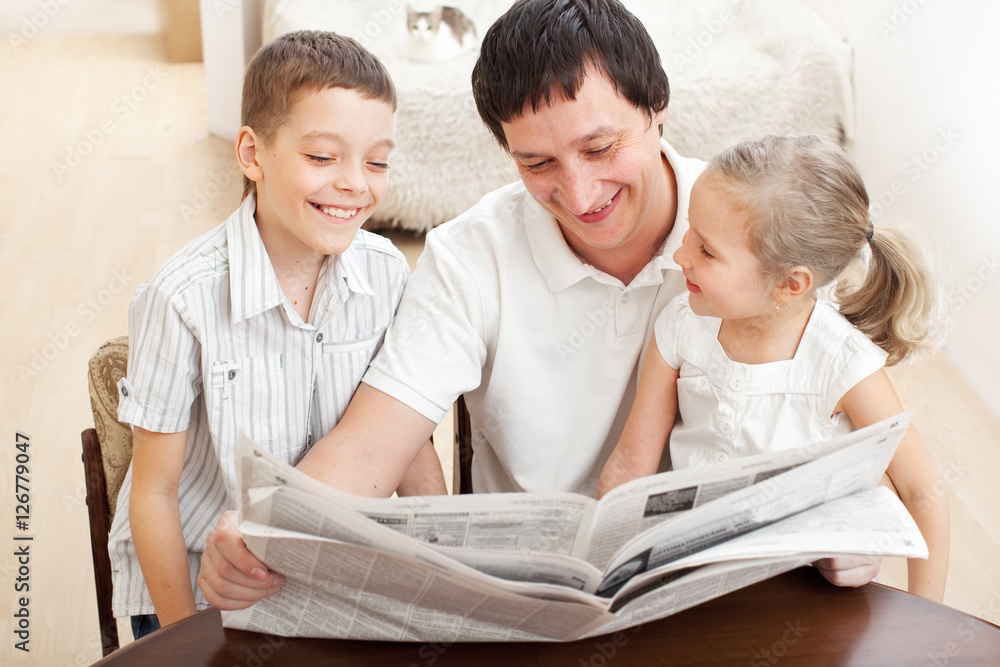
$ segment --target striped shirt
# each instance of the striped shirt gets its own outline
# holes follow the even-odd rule
[[[283,293],[254,222],[255,200],[250,196],[226,222],[186,246],[135,292],[130,308],[128,376],[119,382],[119,420],[160,434],[187,431],[187,443],[179,490],[180,514],[197,608],[208,606],[195,584],[206,537],[223,511],[234,507],[235,471],[234,450],[239,430],[289,463],[296,463],[312,443],[329,432],[340,419],[391,321],[410,272],[404,258],[388,240],[362,230],[345,253],[327,258],[320,272],[308,322],[303,322]],[[129,530],[128,507],[132,472],[130,467],[120,493],[109,540],[114,586],[114,616],[155,613],[143,580]]]

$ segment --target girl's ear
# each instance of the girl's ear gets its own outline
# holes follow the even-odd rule
[[[243,174],[250,180],[256,182],[263,179],[263,171],[258,160],[258,151],[261,147],[258,137],[252,128],[248,126],[243,126],[238,131],[235,144],[237,159]]]
[[[774,290],[774,297],[776,304],[780,305],[806,294],[812,290],[814,280],[812,272],[809,268],[802,266],[795,266],[787,271],[784,279],[779,281]]]
[[[788,270],[784,283],[781,287],[786,291],[788,298],[795,298],[809,293],[812,289],[814,280],[812,272],[809,268],[802,266],[795,266]]]

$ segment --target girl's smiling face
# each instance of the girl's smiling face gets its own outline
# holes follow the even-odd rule
[[[715,183],[716,176],[705,171],[698,179],[692,189],[689,211],[689,229],[685,235],[682,245],[674,254],[673,259],[681,268],[687,280],[690,307],[696,314],[730,320],[754,318],[770,314],[774,310],[776,282],[766,276],[763,264],[749,249],[747,241],[748,220],[746,214],[737,207],[729,194]]]

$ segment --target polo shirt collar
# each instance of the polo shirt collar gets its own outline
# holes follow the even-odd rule
[[[586,278],[604,274],[584,263],[569,247],[555,218],[545,210],[529,195],[526,202],[526,233],[535,263],[552,293],[559,292]],[[674,170],[676,184],[677,208],[674,225],[660,250],[629,285],[636,286],[643,284],[660,284],[664,269],[681,270],[672,258],[673,254],[680,246],[688,227],[688,212],[691,188],[705,166],[703,162],[680,156],[665,140],[660,138],[661,151]]]

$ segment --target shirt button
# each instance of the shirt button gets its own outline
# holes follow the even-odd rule
[[[735,377],[730,379],[730,388],[735,391],[740,391],[743,386],[743,379],[739,377]]]
[[[731,434],[733,430],[733,424],[727,421],[723,421],[725,422],[721,422],[719,427],[721,432],[725,435]]]
[[[322,342],[324,337],[322,333],[321,332],[317,334],[315,339],[317,343],[321,343]]]
[[[229,369],[227,376],[230,381],[234,380],[237,376],[237,371],[233,369],[231,369],[230,371]]]
[[[123,386],[122,388],[121,386],[121,395],[124,397],[128,397],[129,393],[127,388]]]
[[[623,304],[627,304],[630,300],[630,294],[628,293],[624,293],[621,299],[621,303]]]
[[[727,461],[729,457],[725,452],[721,451],[716,451],[713,458],[716,463],[721,463]]]

